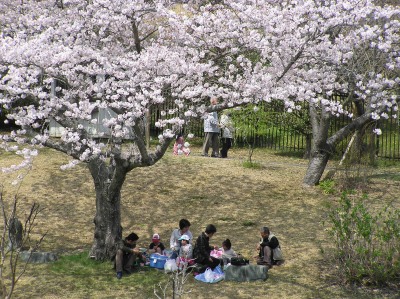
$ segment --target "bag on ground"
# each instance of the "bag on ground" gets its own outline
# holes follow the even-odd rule
[[[249,260],[244,258],[243,256],[239,256],[237,257],[232,257],[230,261],[231,263],[231,265],[240,266],[247,265],[249,264]]]
[[[207,268],[207,270],[203,273],[196,275],[195,278],[197,280],[208,283],[216,283],[224,279],[225,277],[225,275],[222,270],[220,266],[218,266],[213,270],[210,269],[212,268]]]
[[[282,252],[280,246],[278,246],[274,249],[273,250],[273,260],[279,261],[284,260]]]
[[[165,263],[164,268],[165,272],[170,272],[177,271],[178,269],[178,265],[177,267],[176,260],[174,259],[167,259]]]

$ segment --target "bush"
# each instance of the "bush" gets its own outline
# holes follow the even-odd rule
[[[335,181],[332,179],[325,179],[327,180],[320,181],[319,186],[322,190],[324,194],[334,194],[335,192]]]
[[[331,210],[329,214],[329,218],[332,224],[330,231],[335,243],[338,266],[340,271],[347,282],[374,285],[383,285],[400,280],[400,211],[390,206],[383,208],[374,215],[369,211],[365,202],[366,196],[357,200],[351,200],[345,191],[342,196],[338,207]]]
[[[262,166],[259,162],[249,161],[244,161],[242,164],[242,165],[244,168],[257,169],[261,169],[262,167]]]

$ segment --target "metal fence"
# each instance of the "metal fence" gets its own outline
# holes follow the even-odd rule
[[[261,133],[253,131],[248,136],[244,136],[240,131],[237,131],[235,137],[235,145],[240,146],[245,146],[250,139],[254,143],[256,147],[261,147],[283,151],[305,151],[311,136],[300,132],[294,128],[293,123],[287,122],[281,117],[283,112],[278,110],[281,108],[271,104],[263,107],[268,113],[268,119],[262,120],[265,130]],[[372,128],[368,128],[368,132],[364,135],[363,146],[369,147],[373,146],[376,156],[388,159],[400,159],[400,135],[399,112],[396,118],[382,119],[374,123],[374,127],[381,129],[382,135],[376,135],[372,133]],[[175,105],[164,104],[164,106],[151,110],[151,123],[150,132],[151,136],[156,138],[160,133],[160,129],[154,126],[155,121],[161,117],[161,111],[166,111],[168,114],[168,109],[174,109]],[[204,138],[203,127],[203,121],[200,119],[193,119],[187,124],[184,134],[192,133],[197,137]],[[343,116],[332,119],[331,128],[331,133],[335,132],[349,121],[348,117]],[[351,136],[340,143],[337,148],[338,153],[344,152],[350,140]],[[4,124],[3,120],[5,115],[0,113],[0,129],[10,126]],[[253,120],[249,119],[247,126],[251,127]]]
[[[262,125],[267,128],[261,134],[254,131],[249,134],[249,136],[245,136],[239,131],[236,132],[235,139],[236,146],[245,146],[249,142],[254,143],[256,147],[261,147],[283,151],[305,151],[307,146],[307,138],[309,143],[311,136],[294,129],[293,123],[287,123],[279,116],[283,113],[278,111],[272,104],[264,107],[269,113],[268,119],[262,120],[266,122]],[[371,132],[373,127],[368,127],[364,136],[363,143],[363,147],[373,147],[376,156],[381,158],[390,159],[400,159],[400,131],[399,118],[394,118],[390,117],[389,119],[382,119],[373,124],[374,128],[380,128],[382,132],[381,136]],[[192,133],[197,137],[204,138],[203,125],[202,119],[193,119],[187,124],[184,134]],[[350,121],[345,115],[332,119],[330,133],[335,132]],[[343,154],[351,138],[351,135],[337,146],[337,152]],[[152,124],[160,117],[160,110],[168,111],[168,104],[161,109],[152,111]],[[152,125],[150,128],[152,137],[156,137],[160,134],[160,130]],[[248,126],[252,126],[252,120],[248,118]]]

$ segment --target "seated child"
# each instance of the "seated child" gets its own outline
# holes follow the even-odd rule
[[[194,264],[193,255],[193,249],[191,244],[189,243],[190,239],[188,235],[184,234],[179,238],[179,241],[181,241],[181,246],[179,251],[179,255],[177,259],[177,263],[179,268],[183,268],[183,264],[186,263],[190,265]]]
[[[187,156],[190,154],[189,143],[184,141],[184,139],[182,135],[180,134],[178,135],[177,136],[176,141],[173,148],[173,154],[176,155],[181,155],[183,154]]]
[[[183,257],[188,259],[192,259],[193,257],[192,253],[193,253],[192,245],[189,243],[190,239],[188,235],[184,234],[177,240],[180,240],[182,243],[179,253],[179,257]]]
[[[163,243],[161,241],[160,243],[160,238],[159,234],[154,234],[152,238],[152,242],[149,246],[149,253],[156,253],[163,254],[165,247]]]
[[[223,251],[222,258],[225,262],[225,260],[230,261],[230,260],[232,257],[236,257],[238,256],[234,250],[232,248],[231,241],[228,239],[227,239],[223,241],[222,246]]]

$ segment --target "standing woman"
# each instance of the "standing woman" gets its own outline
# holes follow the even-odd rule
[[[229,110],[225,110],[222,115],[220,121],[220,126],[222,130],[222,148],[220,152],[221,159],[222,158],[227,158],[228,151],[231,147],[233,142],[234,131],[235,131],[231,117],[230,118],[231,113]]]

